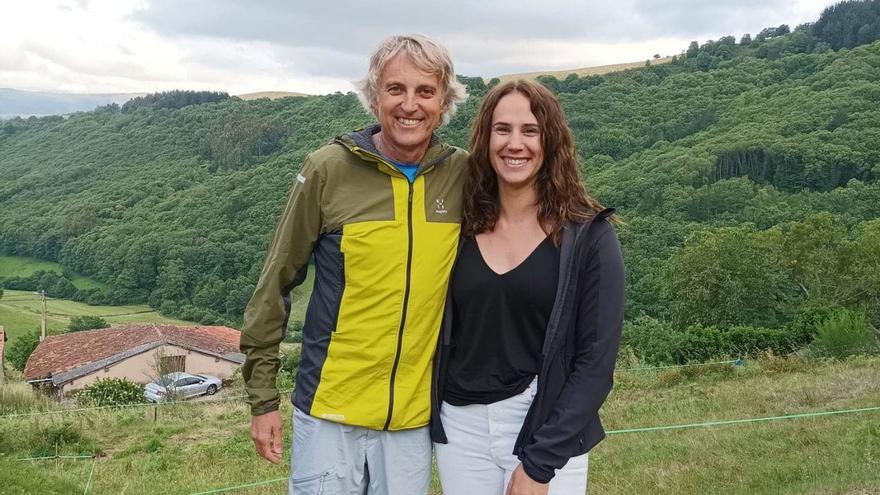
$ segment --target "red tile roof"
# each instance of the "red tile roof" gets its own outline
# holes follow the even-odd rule
[[[137,324],[94,330],[76,332],[53,336],[49,336],[39,344],[28,360],[23,376],[27,381],[45,379],[57,374],[74,370],[81,367],[125,353],[140,346],[167,343],[222,356],[231,353],[239,353],[239,331],[228,327],[212,326],[181,327],[169,325],[145,324]]]

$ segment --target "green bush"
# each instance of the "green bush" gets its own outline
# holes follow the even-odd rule
[[[28,359],[40,342],[40,330],[36,329],[22,334],[11,342],[6,349],[5,354],[6,360],[16,369],[20,371],[24,370]]]
[[[103,379],[99,378],[97,382],[85,387],[77,393],[76,398],[77,403],[82,406],[117,406],[141,403],[145,403],[144,391],[143,387],[124,378],[113,378]]]
[[[285,332],[284,342],[291,343],[302,343],[302,339],[303,321],[299,320],[294,320],[289,322],[286,334]]]
[[[301,346],[296,346],[283,356],[282,361],[281,368],[282,370],[295,375],[298,369],[300,363],[301,357]]]
[[[873,328],[864,313],[856,311],[842,309],[836,311],[816,326],[816,334],[813,343],[813,350],[818,354],[823,356],[841,358],[856,354],[876,352],[878,348],[878,341]]]
[[[81,316],[73,316],[71,319],[66,332],[74,332],[87,330],[107,328],[110,327],[109,322],[98,316],[92,316],[85,315]]]
[[[281,368],[278,374],[278,378],[276,381],[276,386],[281,390],[285,390],[290,389],[294,386],[296,374],[300,363],[301,353],[301,346],[297,346],[292,348],[289,352],[282,356],[281,364]]]
[[[691,325],[682,330],[674,328],[670,323],[648,317],[640,317],[624,323],[623,345],[631,348],[639,358],[652,365],[681,364],[707,361],[723,357],[737,357],[754,356],[763,351],[770,350],[778,354],[788,354],[806,345],[809,340],[808,334],[787,329],[776,329],[742,326],[723,329],[713,326]]]

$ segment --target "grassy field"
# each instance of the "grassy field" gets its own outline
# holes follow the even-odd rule
[[[595,75],[601,75],[645,66],[645,61],[606,65],[555,71],[543,71],[505,75],[497,76],[500,81],[504,82],[509,80],[522,78],[527,79],[535,79],[539,76],[552,76],[558,79],[564,79],[570,74],[576,74],[580,77]],[[656,65],[671,62],[672,56],[668,56],[657,59],[651,59],[651,64]],[[487,84],[491,78],[485,78]]]
[[[0,485],[5,493],[82,493],[91,475],[89,494],[155,493],[162,494],[195,493],[287,477],[287,461],[276,467],[257,459],[251,448],[246,407],[235,397],[241,389],[233,388],[222,392],[233,400],[161,406],[154,422],[152,406],[115,411],[105,410],[27,417],[0,416]],[[821,417],[665,431],[612,434],[592,452],[590,462],[590,493],[611,494],[667,493],[672,494],[864,494],[880,492],[880,411]],[[617,386],[602,413],[608,430],[880,406],[880,358],[856,357],[843,362],[775,358],[752,361],[741,367],[619,373]],[[20,385],[7,385],[0,401],[18,405],[18,411],[47,407],[42,403],[8,397],[27,393]],[[284,481],[227,492],[243,494],[286,494]],[[100,453],[96,460],[72,460],[18,461],[14,459],[55,454],[66,455]],[[283,415],[289,417],[290,405],[282,401]],[[442,493],[435,480],[432,494]]]
[[[14,256],[0,256],[0,278],[11,277],[22,277],[31,275],[35,271],[39,270],[50,271],[54,271],[60,274],[64,272],[61,265],[57,263],[33,258]],[[77,275],[73,275],[71,281],[78,289],[101,288],[105,288],[105,284],[84,276]]]
[[[28,276],[35,271],[39,270],[50,271],[55,271],[62,274],[63,269],[59,264],[34,258],[11,256],[0,256],[0,277],[17,277]]]
[[[304,93],[281,91],[261,91],[263,92],[258,92],[235,95],[238,98],[245,100],[253,100],[263,98],[273,99],[272,100],[289,97],[299,97],[312,96]]]
[[[67,327],[72,316],[90,315],[100,316],[113,326],[125,323],[162,323],[182,325],[193,325],[193,323],[164,317],[146,305],[108,306],[92,306],[82,303],[60,299],[47,298],[48,331],[60,331]],[[41,310],[39,296],[26,291],[6,290],[4,296],[0,301],[0,325],[4,326],[11,339],[23,332],[39,327]]]

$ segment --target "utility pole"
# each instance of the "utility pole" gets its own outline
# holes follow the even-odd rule
[[[40,290],[42,314],[41,312],[41,332],[40,341],[42,342],[46,337],[47,314],[46,299],[46,295],[45,290]]]

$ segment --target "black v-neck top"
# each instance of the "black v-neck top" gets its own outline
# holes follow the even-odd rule
[[[516,395],[525,390],[541,368],[541,356],[545,333],[556,295],[559,264],[559,250],[548,237],[519,265],[504,274],[495,273],[485,262],[474,239],[465,239],[451,279],[453,309],[452,346],[443,401],[456,406],[493,403]]]

